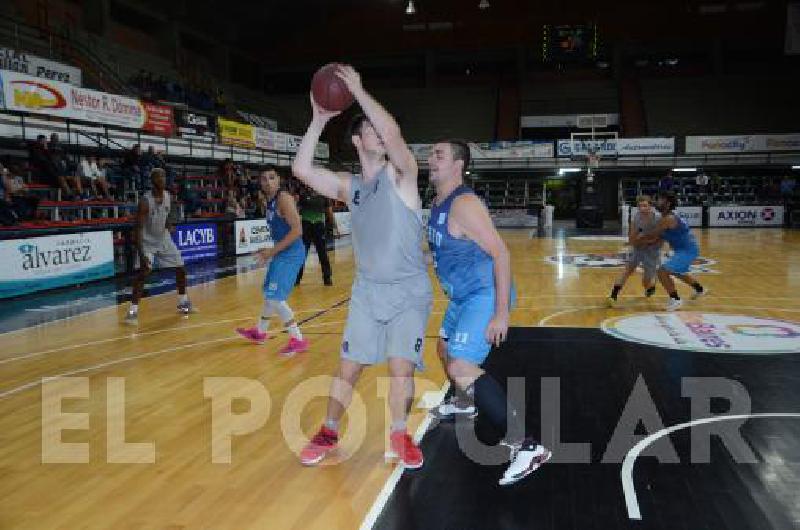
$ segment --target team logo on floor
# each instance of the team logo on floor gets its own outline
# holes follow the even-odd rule
[[[795,353],[800,352],[800,324],[786,321],[740,315],[717,314],[689,312],[673,312],[675,313],[642,314],[614,317],[603,322],[601,326],[604,332],[627,341],[667,348],[703,352],[742,354],[762,354]]]
[[[581,268],[608,268],[623,267],[626,263],[630,253],[622,250],[617,252],[564,254],[545,257],[545,261],[553,265],[569,266],[573,266]],[[691,266],[690,274],[707,273],[718,273],[711,267],[717,263],[716,260],[700,256],[694,260]],[[664,257],[665,260],[670,258],[672,253],[667,253]]]

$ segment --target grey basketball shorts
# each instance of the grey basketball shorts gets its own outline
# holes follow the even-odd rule
[[[143,252],[153,269],[181,267],[184,263],[181,255],[171,238],[167,237],[160,243],[156,245],[143,242]]]
[[[631,254],[629,264],[635,267],[641,266],[643,269],[645,278],[650,280],[654,279],[661,264],[661,258],[660,249],[640,249],[636,248]]]
[[[371,365],[384,362],[389,358],[401,358],[413,361],[419,370],[423,368],[422,358],[425,333],[432,306],[432,292],[429,277],[426,274],[392,284],[372,282],[363,278],[356,277],[352,289],[348,315],[341,348],[341,358],[365,365]]]

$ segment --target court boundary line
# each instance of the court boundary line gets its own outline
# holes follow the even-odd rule
[[[660,438],[673,432],[698,425],[722,421],[740,419],[775,418],[795,418],[800,419],[800,413],[759,413],[757,414],[729,415],[722,415],[692,420],[692,421],[674,425],[656,432],[641,440],[629,450],[623,461],[620,476],[623,490],[623,494],[629,519],[636,520],[642,520],[640,508],[632,475],[636,460],[643,450]]]
[[[372,505],[366,514],[359,528],[361,530],[372,530],[378,519],[383,512],[397,484],[403,475],[405,468],[401,465],[397,465],[387,479]],[[425,418],[420,424],[415,433],[413,438],[415,444],[419,444],[422,438],[427,432],[433,420],[433,416],[428,412]],[[439,391],[444,395],[449,388],[450,384],[447,379]]]

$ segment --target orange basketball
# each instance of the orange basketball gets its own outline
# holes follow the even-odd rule
[[[348,108],[353,102],[353,96],[343,81],[336,76],[336,71],[340,63],[330,63],[317,70],[312,79],[311,89],[314,100],[323,108],[330,111],[342,111]]]

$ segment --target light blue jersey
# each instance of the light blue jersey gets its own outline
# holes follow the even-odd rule
[[[491,348],[485,336],[488,325],[495,313],[496,300],[494,259],[473,241],[452,236],[448,229],[448,219],[453,202],[458,196],[474,193],[471,189],[463,185],[457,188],[441,203],[432,207],[428,230],[429,245],[434,259],[434,266],[442,288],[450,299],[440,330],[440,336],[448,341],[448,355],[479,365],[484,362]],[[509,304],[514,304],[515,290],[512,283]]]
[[[460,300],[476,292],[494,288],[495,284],[493,258],[472,240],[453,237],[448,232],[448,219],[453,201],[463,194],[475,194],[469,187],[462,185],[454,190],[443,202],[432,207],[428,228],[428,239],[434,262],[434,267],[442,288],[450,299]]]
[[[295,284],[300,269],[306,258],[305,248],[301,236],[282,251],[274,256],[270,262],[263,286],[265,298],[269,300],[280,301],[285,301],[288,297]],[[291,231],[291,227],[285,219],[279,215],[277,208],[277,201],[279,194],[285,192],[280,192],[267,203],[267,221],[272,239],[276,243],[282,240]]]

